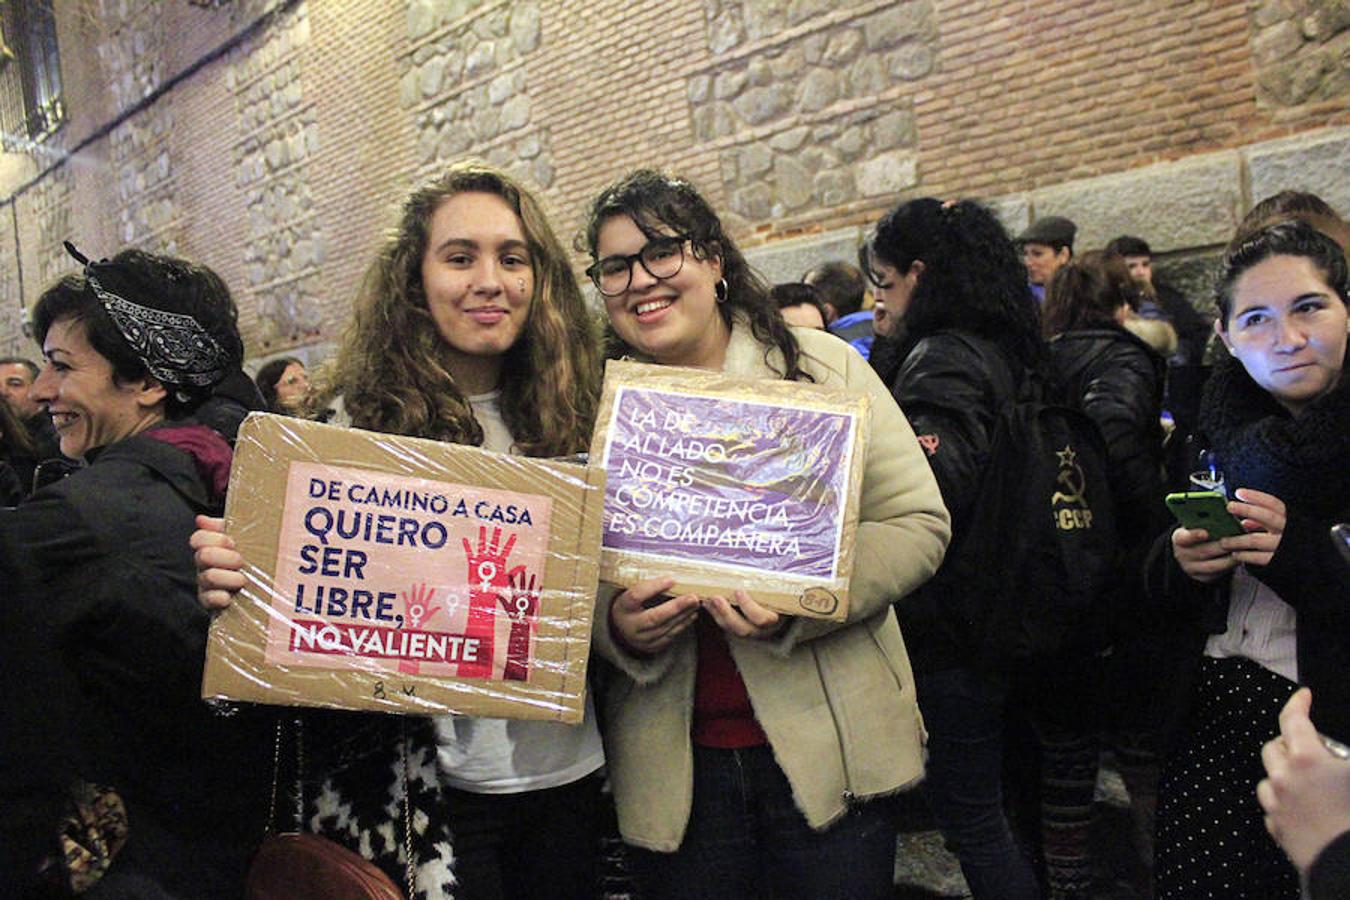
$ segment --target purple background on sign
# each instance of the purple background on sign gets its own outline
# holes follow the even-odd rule
[[[654,554],[698,562],[746,566],[788,575],[834,578],[838,531],[842,521],[852,417],[836,413],[624,388],[618,394],[607,454],[603,541],[606,548]],[[786,520],[756,522],[709,507],[705,501],[767,504],[786,513]],[[756,545],[699,542],[688,534],[712,527],[721,532],[742,529],[762,537]],[[727,457],[719,462],[683,458],[674,451],[680,441],[722,445]],[[697,497],[698,509],[663,508],[649,502],[653,493],[662,497]],[[689,467],[694,484],[686,486],[671,483],[670,466]],[[776,537],[783,548],[793,538],[798,542],[798,554],[775,553],[771,543]],[[677,427],[664,427],[672,416],[683,417]]]

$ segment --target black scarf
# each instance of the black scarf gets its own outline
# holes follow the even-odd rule
[[[1255,383],[1237,359],[1224,358],[1216,365],[1203,393],[1199,427],[1208,438],[1230,490],[1247,487],[1273,494],[1290,506],[1319,517],[1334,517],[1343,513],[1350,501],[1350,379],[1343,377],[1337,387],[1305,408],[1297,417],[1292,416],[1264,389]]]

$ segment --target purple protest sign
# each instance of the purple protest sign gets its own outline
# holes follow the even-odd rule
[[[836,579],[857,420],[857,416],[822,410],[624,386],[617,390],[603,455],[607,476],[602,535],[603,548],[711,566],[770,572],[800,579]]]

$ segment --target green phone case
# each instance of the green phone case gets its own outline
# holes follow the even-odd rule
[[[1238,536],[1246,533],[1239,520],[1226,510],[1227,498],[1216,492],[1186,492],[1169,494],[1165,499],[1166,504],[1179,523],[1187,529],[1205,529],[1211,539]]]

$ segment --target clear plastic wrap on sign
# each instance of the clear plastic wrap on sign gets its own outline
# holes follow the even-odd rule
[[[609,363],[591,459],[607,471],[602,529],[601,579],[624,587],[648,577],[670,575],[678,580],[673,592],[730,596],[738,587],[748,590],[756,600],[780,612],[839,620],[846,617],[869,413],[868,398],[808,383],[740,379],[709,372],[620,361]]]
[[[202,696],[277,704],[427,714],[453,712],[467,715],[580,722],[598,570],[603,471],[565,462],[507,456],[470,447],[331,426],[279,416],[255,413],[240,430],[227,500],[226,528],[245,560],[246,586],[211,625]]]

